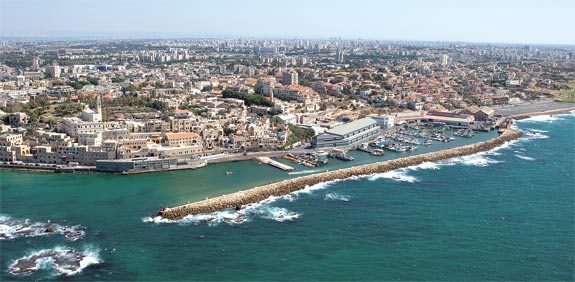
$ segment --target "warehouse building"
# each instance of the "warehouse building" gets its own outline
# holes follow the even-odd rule
[[[370,117],[366,117],[361,119],[335,127],[327,131],[323,134],[315,136],[312,140],[311,145],[314,148],[339,147],[343,147],[357,144],[375,137],[382,133],[382,129],[378,121]]]

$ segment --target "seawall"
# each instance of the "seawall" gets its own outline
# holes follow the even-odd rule
[[[257,187],[251,189],[238,192],[171,208],[166,208],[157,214],[164,218],[174,220],[181,219],[188,215],[219,211],[225,209],[238,207],[244,205],[261,201],[273,196],[281,196],[319,183],[352,177],[377,173],[381,173],[405,167],[418,165],[424,162],[432,162],[487,151],[503,144],[508,141],[515,140],[522,136],[522,132],[508,128],[504,133],[493,139],[486,141],[464,146],[397,159],[363,165],[299,177]]]

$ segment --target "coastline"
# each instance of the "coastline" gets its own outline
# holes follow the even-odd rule
[[[521,114],[509,116],[509,117],[514,119],[516,120],[520,120],[530,118],[535,116],[546,115],[561,114],[570,113],[570,112],[575,110],[575,102],[572,107],[568,108],[559,109],[544,111],[540,112],[536,112]]]
[[[255,159],[260,156],[277,157],[290,153],[296,153],[305,152],[305,150],[298,150],[294,151],[278,151],[256,152],[250,152],[246,154],[240,154],[224,155],[220,157],[205,159],[205,164],[201,165],[192,165],[188,166],[184,165],[174,168],[157,170],[129,171],[124,173],[120,172],[97,171],[95,166],[65,167],[60,166],[56,167],[46,166],[34,166],[34,164],[0,164],[0,170],[17,171],[36,173],[61,173],[104,174],[120,174],[124,175],[143,174],[184,170],[190,170],[202,168],[214,164],[250,160]],[[536,116],[545,115],[561,114],[568,113],[575,110],[575,103],[564,102],[570,106],[563,108],[544,111],[520,113],[519,114],[504,116],[518,120],[524,119]]]
[[[323,182],[331,181],[349,178],[355,176],[359,176],[385,172],[405,167],[418,165],[424,162],[433,162],[446,159],[468,155],[490,150],[505,143],[520,138],[523,132],[513,129],[508,129],[499,136],[490,140],[469,145],[418,155],[341,169],[315,174],[303,176],[253,188],[213,198],[170,208],[166,208],[156,214],[163,218],[171,220],[178,220],[190,215],[212,212],[232,208],[237,208],[247,204],[259,202],[273,196],[280,196]]]

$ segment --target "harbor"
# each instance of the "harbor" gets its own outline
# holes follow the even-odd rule
[[[426,162],[430,162],[467,155],[489,150],[508,142],[517,139],[522,136],[522,132],[512,129],[508,129],[501,135],[491,140],[449,149],[397,159],[341,169],[290,179],[230,194],[170,208],[164,208],[156,214],[164,219],[176,220],[191,215],[217,211],[230,208],[239,209],[244,205],[258,202],[273,196],[281,196],[318,183],[348,178],[354,176],[358,176],[384,172],[404,167],[417,165]]]

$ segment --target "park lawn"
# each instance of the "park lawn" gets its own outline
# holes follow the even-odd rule
[[[571,90],[560,90],[561,96],[563,101],[570,102],[575,102],[575,91]]]

